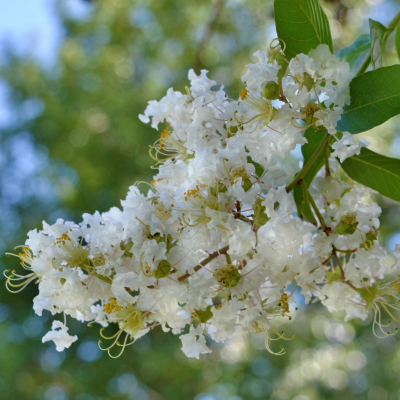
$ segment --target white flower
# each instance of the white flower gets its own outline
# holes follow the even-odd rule
[[[337,123],[341,118],[340,116],[343,111],[342,107],[333,107],[332,109],[328,108],[315,112],[314,116],[318,119],[315,125],[318,126],[322,126],[326,128],[329,134],[334,135],[336,132],[336,127]]]
[[[360,155],[361,146],[355,143],[354,143],[352,135],[348,132],[344,131],[341,139],[332,144],[332,147],[335,151],[330,155],[333,157],[338,157],[342,163],[346,159],[354,155]]]
[[[277,81],[277,73],[281,67],[274,59],[272,62],[268,62],[268,57],[266,52],[258,51],[253,54],[259,61],[254,64],[247,64],[248,71],[242,77],[242,81],[246,83],[248,89],[256,91],[260,91],[265,84],[270,81]]]
[[[199,359],[199,355],[202,354],[211,353],[211,350],[207,347],[203,332],[203,329],[200,324],[196,329],[192,325],[188,334],[182,335],[180,337],[182,344],[182,350],[188,358],[195,358]]]
[[[69,348],[73,342],[75,342],[78,338],[76,335],[72,336],[67,333],[68,329],[61,321],[53,321],[52,326],[52,330],[48,332],[44,337],[43,335],[42,342],[44,343],[53,340],[56,345],[56,350],[60,352],[64,350],[65,348]],[[60,330],[56,329],[60,328]]]

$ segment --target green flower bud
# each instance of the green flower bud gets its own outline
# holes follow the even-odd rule
[[[280,89],[278,84],[272,81],[268,82],[267,82],[265,86],[263,88],[261,93],[263,97],[269,100],[274,100],[279,99],[280,93]]]

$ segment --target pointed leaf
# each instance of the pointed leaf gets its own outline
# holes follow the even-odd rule
[[[315,225],[318,225],[308,200],[308,194],[301,185],[297,185],[293,190],[293,195],[297,210],[298,216],[302,218]]]
[[[382,67],[382,54],[384,50],[384,37],[387,30],[385,26],[378,22],[371,19],[369,19],[370,30],[371,36],[371,60],[373,69],[377,69]]]
[[[305,131],[304,136],[307,139],[308,143],[304,144],[301,149],[304,159],[304,164],[306,164],[311,155],[315,152],[324,136],[325,131],[320,130],[316,131],[312,126]],[[306,182],[307,186],[310,186],[312,181],[318,172],[324,164],[324,155],[322,152],[317,158],[312,166],[308,171],[303,180]]]
[[[357,39],[349,46],[341,50],[336,53],[337,57],[348,62],[352,69],[356,63],[363,53],[370,49],[371,45],[371,39],[369,34],[365,34],[357,37]]]
[[[400,60],[400,25],[397,25],[395,33],[395,45],[397,53],[397,54]]]
[[[260,164],[256,162],[249,156],[247,158],[247,162],[253,164],[255,168],[255,172],[258,178],[259,177],[264,173],[264,167]]]
[[[396,201],[400,201],[400,160],[398,159],[388,157],[376,153],[366,148],[362,148],[359,156],[353,156],[349,158],[342,163],[342,166],[345,171],[351,178],[367,187],[371,188],[388,197]]]
[[[370,71],[354,78],[350,84],[350,88],[351,104],[345,108],[340,120],[337,125],[337,129],[342,132],[347,131],[353,134],[363,132],[373,128],[383,123],[389,119],[400,113],[400,65],[393,65],[386,67],[382,67],[376,70]]]
[[[328,19],[318,1],[319,0],[274,0],[274,6],[275,20],[278,37],[286,43],[286,49],[285,54],[288,58],[292,58],[296,55],[302,53],[307,54],[310,50],[314,49],[320,44],[327,44],[333,54],[332,39]]]

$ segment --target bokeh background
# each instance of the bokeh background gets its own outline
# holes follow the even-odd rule
[[[79,222],[82,212],[105,211],[125,197],[128,187],[138,180],[150,180],[152,173],[148,147],[157,137],[157,132],[137,120],[148,101],[161,98],[169,87],[184,91],[188,68],[211,70],[209,76],[225,86],[231,97],[236,97],[241,87],[240,78],[256,49],[266,49],[275,35],[272,0],[106,0],[99,1],[68,0],[0,0],[0,255],[24,242],[28,230],[40,227],[43,219],[53,224],[58,217]],[[214,352],[197,360],[187,359],[181,351],[178,337],[155,330],[132,346],[117,360],[111,359],[97,348],[98,330],[69,320],[70,331],[81,339],[61,354],[49,343],[41,344],[41,338],[51,327],[51,316],[37,317],[31,308],[37,289],[33,284],[18,295],[8,294],[1,277],[0,300],[0,399],[75,400],[125,399],[136,400],[220,400],[289,399],[293,400],[346,399],[391,400],[400,399],[400,343],[396,336],[378,341],[372,334],[370,321],[345,323],[341,314],[330,314],[316,304],[299,311],[288,330],[296,331],[297,339],[288,344],[286,356],[276,357],[265,352],[262,336],[236,337],[225,345],[210,344]],[[392,0],[332,0],[322,2],[330,21],[336,50],[348,45],[360,34],[369,32],[368,17],[387,24],[400,8],[400,2]],[[398,118],[362,135],[370,141],[372,150],[400,158],[400,122]],[[400,239],[400,209],[393,201],[376,196],[383,209],[381,243],[392,249]],[[392,38],[387,45],[386,65],[398,62]],[[0,260],[0,270],[17,268],[18,261],[4,256]],[[301,154],[298,148],[293,154],[294,160],[301,160]]]

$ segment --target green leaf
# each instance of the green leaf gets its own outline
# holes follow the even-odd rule
[[[293,194],[297,210],[298,216],[302,218],[315,225],[318,225],[308,200],[308,193],[301,185],[297,185],[293,190]]]
[[[253,164],[255,168],[255,172],[257,176],[257,177],[261,177],[264,172],[264,167],[260,164],[256,162],[249,156],[247,156],[247,162]]]
[[[355,41],[349,46],[341,50],[336,53],[337,57],[348,62],[351,68],[353,68],[357,61],[364,52],[370,49],[371,45],[371,39],[369,34],[365,34],[357,37]]]
[[[354,78],[350,84],[350,88],[351,104],[345,108],[340,120],[337,125],[337,129],[342,132],[347,131],[354,134],[366,131],[375,127],[383,123],[389,119],[400,113],[400,65],[393,65],[386,67],[382,67],[376,70],[370,71]]]
[[[328,19],[318,1],[319,0],[274,0],[274,9],[276,26],[278,37],[286,43],[286,49],[285,54],[289,59],[301,53],[307,54],[310,50],[314,49],[320,44],[327,44],[333,54],[332,39]]]
[[[384,50],[384,42],[383,44],[385,34],[388,29],[380,23],[369,18],[370,31],[371,35],[371,58],[372,66],[374,70],[382,67],[382,54]]]
[[[305,131],[304,136],[307,139],[308,143],[303,145],[301,149],[304,159],[304,164],[306,164],[310,157],[315,152],[324,136],[325,132],[321,130],[316,131],[312,126]],[[324,156],[323,151],[317,158],[312,166],[308,171],[303,180],[306,182],[307,186],[310,186],[312,181],[318,172],[324,164]]]
[[[395,33],[395,44],[396,50],[399,58],[400,60],[400,25],[397,25]]]
[[[373,189],[386,196],[396,201],[400,201],[400,160],[398,159],[387,157],[376,153],[366,148],[362,148],[359,156],[353,156],[349,158],[342,163],[342,166],[346,173],[354,180],[368,187]]]
[[[308,195],[302,186],[298,184],[294,189],[293,194],[299,217],[303,218],[312,223],[318,225],[307,198]],[[304,164],[306,164],[310,157],[315,152],[324,136],[325,131],[321,130],[316,131],[312,126],[305,131],[304,136],[308,142],[302,146],[302,152],[304,159]],[[303,180],[307,187],[309,187],[318,172],[324,164],[324,153],[322,152],[316,159],[306,174]],[[335,140],[333,136],[328,140],[332,144]]]

